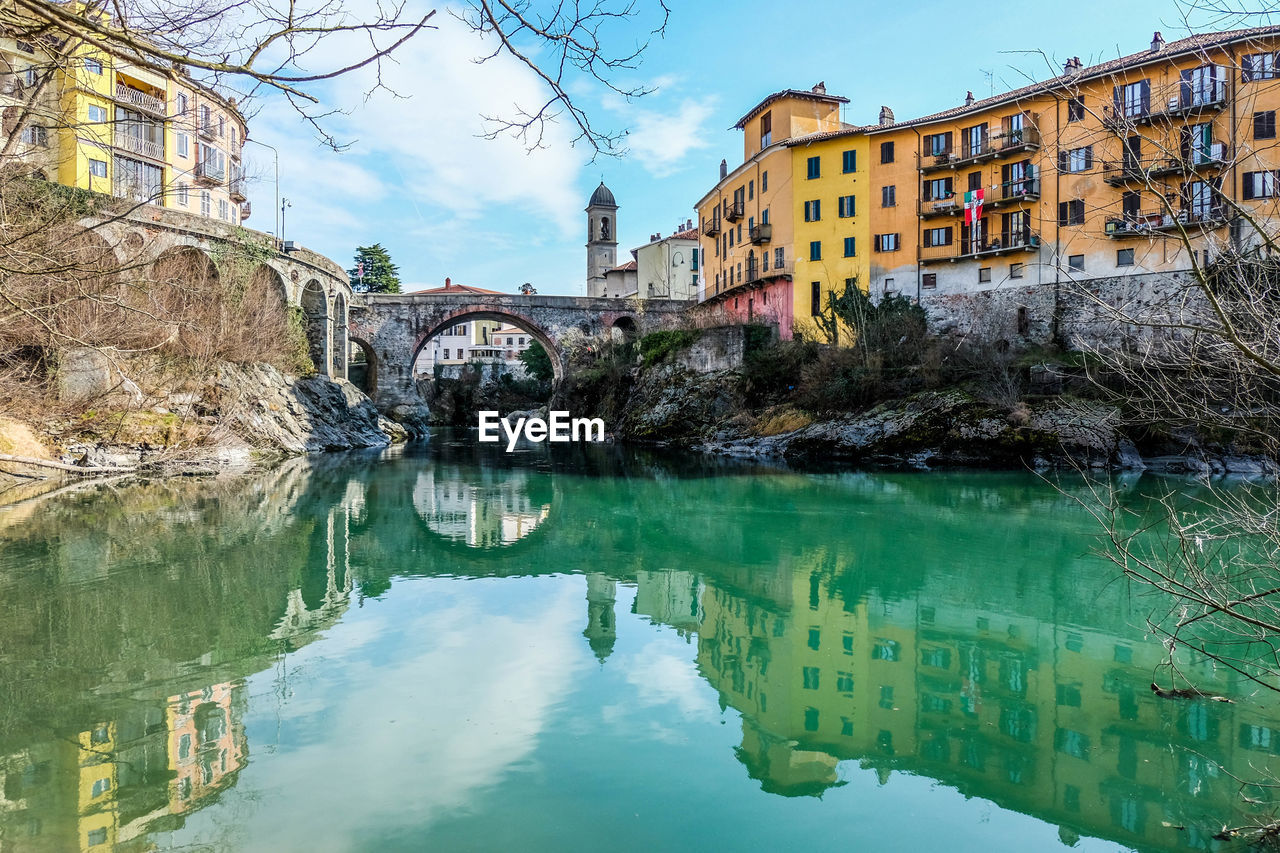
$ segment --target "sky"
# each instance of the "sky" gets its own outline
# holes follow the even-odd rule
[[[389,250],[407,292],[452,282],[511,292],[529,281],[543,294],[585,294],[586,201],[602,179],[618,199],[619,263],[628,259],[627,252],[695,217],[692,204],[717,182],[719,161],[742,162],[742,136],[731,125],[770,92],[825,82],[828,92],[850,98],[843,119],[854,124],[874,123],[883,104],[901,120],[958,105],[970,90],[979,98],[1059,73],[1063,59],[1079,55],[1086,65],[1145,49],[1158,28],[1169,41],[1187,35],[1186,7],[1170,0],[1077,0],[1069,3],[983,2],[962,16],[953,2],[870,3],[827,0],[790,2],[667,0],[671,13],[665,36],[651,41],[638,68],[616,74],[620,88],[646,86],[657,90],[631,103],[583,78],[571,81],[571,92],[596,124],[627,134],[622,156],[596,156],[562,123],[550,128],[543,148],[532,152],[511,136],[484,140],[485,116],[508,115],[547,96],[531,70],[506,56],[476,64],[487,45],[440,9],[433,21],[439,28],[422,32],[400,50],[382,78],[394,91],[367,94],[370,78],[357,72],[316,90],[327,107],[344,111],[327,119],[324,127],[349,146],[342,152],[329,151],[283,99],[263,98],[250,118],[250,138],[279,150],[279,193],[288,200],[283,235],[350,267],[356,246],[380,243]],[[253,214],[246,226],[274,232],[275,168],[272,151],[252,143],[245,148]],[[627,52],[648,33],[650,18],[611,28],[607,48]],[[315,61],[347,59],[350,46],[335,44]],[[410,0],[409,9],[422,15],[429,7]]]

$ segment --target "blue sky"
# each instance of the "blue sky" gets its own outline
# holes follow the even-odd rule
[[[621,77],[623,84],[657,85],[658,91],[629,105],[580,80],[574,90],[597,122],[629,132],[626,156],[591,158],[565,128],[551,130],[547,148],[529,154],[516,139],[483,140],[483,114],[511,114],[513,104],[530,104],[543,94],[529,71],[504,58],[480,66],[471,62],[485,47],[442,13],[438,30],[421,33],[385,74],[402,98],[380,93],[365,101],[366,80],[355,77],[336,82],[321,94],[349,112],[328,122],[338,137],[354,143],[344,154],[327,151],[284,103],[265,101],[251,120],[250,137],[276,146],[281,152],[281,194],[290,199],[284,235],[349,266],[355,246],[379,241],[390,250],[408,290],[440,285],[447,275],[455,282],[511,292],[527,280],[544,293],[579,294],[585,292],[585,202],[602,177],[619,200],[619,256],[694,215],[692,205],[716,180],[720,158],[741,162],[741,133],[728,128],[748,109],[772,91],[826,82],[828,92],[850,98],[845,121],[873,123],[883,103],[903,119],[954,106],[971,90],[979,97],[1046,77],[1068,56],[1079,55],[1085,64],[1144,49],[1157,28],[1171,41],[1187,34],[1181,6],[1169,0],[1081,0],[1069,3],[986,2],[965,15],[955,3],[746,2],[714,3],[669,0],[672,10],[667,36],[652,43],[640,68]],[[254,214],[247,224],[260,230],[273,230],[274,185],[270,152],[251,144],[247,149]],[[625,43],[642,36],[636,29],[616,33]]]

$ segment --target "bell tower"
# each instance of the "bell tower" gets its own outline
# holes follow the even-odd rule
[[[616,214],[618,207],[613,194],[602,181],[592,195],[586,208],[588,223],[587,264],[587,296],[604,296],[606,271],[616,266],[617,234]]]

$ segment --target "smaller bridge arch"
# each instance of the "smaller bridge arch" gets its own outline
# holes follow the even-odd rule
[[[411,367],[416,364],[421,353],[431,340],[450,328],[460,324],[487,320],[515,326],[525,331],[544,348],[550,359],[554,373],[554,382],[559,383],[563,374],[563,356],[560,348],[548,333],[540,328],[528,318],[512,312],[495,311],[481,306],[464,306],[454,313],[435,323],[433,327],[424,332],[415,343],[410,361]]]

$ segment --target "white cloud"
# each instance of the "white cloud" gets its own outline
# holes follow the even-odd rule
[[[680,170],[686,164],[689,153],[710,147],[704,125],[712,112],[714,98],[685,99],[675,111],[631,110],[631,126],[627,138],[628,155],[635,157],[654,177],[666,177]]]

